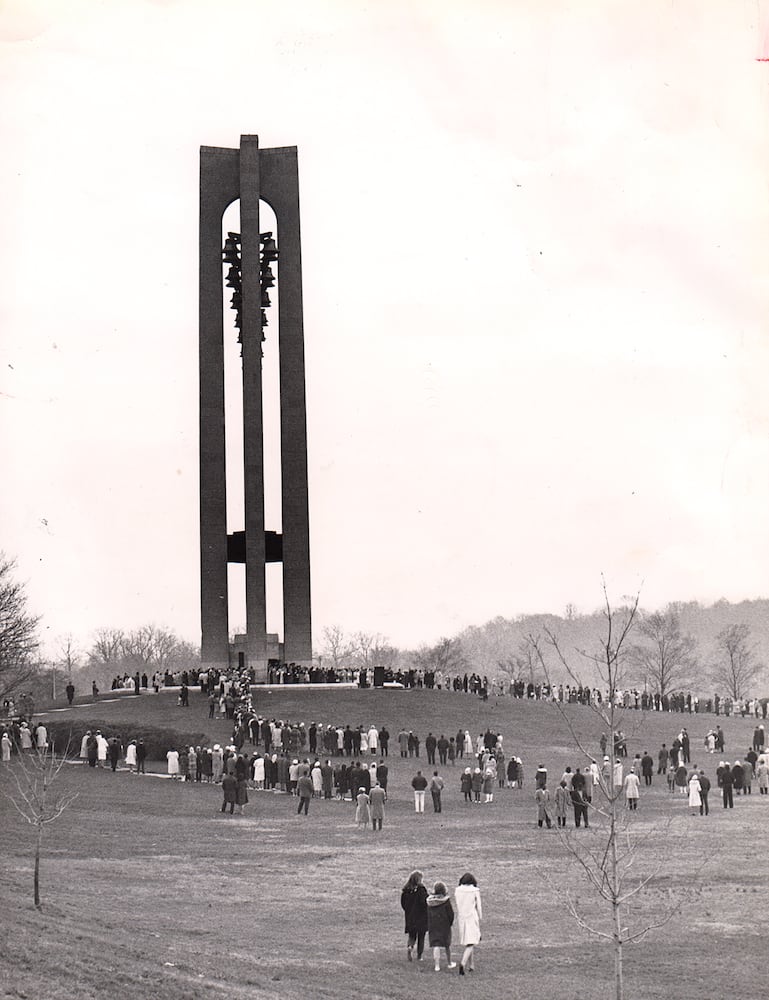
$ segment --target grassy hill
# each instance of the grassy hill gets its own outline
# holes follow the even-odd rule
[[[0,928],[0,980],[5,997],[37,996],[42,1000],[93,1000],[112,993],[126,1000],[303,1000],[359,996],[392,1000],[416,996],[443,1000],[447,989],[478,998],[596,998],[613,995],[611,953],[577,929],[546,881],[580,892],[587,911],[600,920],[561,836],[536,827],[531,788],[533,769],[541,758],[554,774],[579,760],[564,722],[551,706],[502,700],[497,703],[436,691],[283,689],[259,691],[258,706],[268,715],[326,722],[387,723],[393,734],[401,724],[418,732],[499,729],[507,747],[526,761],[528,788],[497,791],[493,805],[466,806],[458,792],[458,774],[448,774],[443,813],[415,816],[409,783],[417,762],[391,757],[390,791],[383,833],[356,830],[351,803],[312,801],[309,817],[296,816],[295,799],[269,792],[253,792],[244,817],[221,816],[219,788],[70,765],[62,772],[61,786],[79,791],[76,802],[46,834],[42,864],[43,914],[31,907],[32,833],[5,803],[0,811],[0,849],[3,859],[0,905],[8,916]],[[664,857],[664,868],[639,901],[637,916],[657,917],[669,907],[671,890],[691,889],[690,900],[675,921],[626,951],[627,995],[652,1000],[701,1000],[705,973],[709,999],[752,1000],[763,990],[764,943],[758,922],[766,879],[754,846],[769,817],[769,796],[741,797],[728,813],[715,802],[710,818],[690,817],[685,798],[670,795],[657,779],[632,818],[632,831],[648,838],[636,860],[642,874]],[[472,870],[482,886],[485,919],[474,978],[432,972],[432,962],[406,963],[399,889],[414,867],[421,867],[428,884],[441,877],[453,888],[463,871]],[[227,723],[208,720],[203,698],[183,711],[169,693],[102,703],[97,714],[128,735],[131,725],[181,726],[200,731],[217,743],[227,739]],[[668,741],[685,720],[694,739],[713,719],[629,713],[630,753]],[[729,747],[746,747],[754,722],[737,718],[723,723]],[[571,709],[578,731],[594,741],[600,732],[586,708]],[[77,726],[95,710],[81,704],[70,713]],[[0,791],[12,789],[7,766],[0,770]],[[598,829],[579,834],[599,845]]]

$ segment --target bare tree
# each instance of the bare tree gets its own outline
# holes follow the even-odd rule
[[[510,656],[497,660],[497,667],[514,682],[519,681],[527,681],[535,684],[539,674],[540,666],[537,651],[529,640],[525,639],[520,643],[517,651]]]
[[[40,619],[28,612],[24,585],[14,578],[17,563],[0,552],[0,698],[4,699],[28,682],[36,672],[34,657],[39,645],[37,631]]]
[[[114,666],[121,660],[124,654],[124,645],[125,632],[121,629],[103,627],[94,632],[94,640],[88,655],[92,665],[99,666]]]
[[[690,683],[692,672],[695,666],[695,642],[693,637],[683,634],[679,616],[671,607],[666,610],[646,615],[640,618],[638,630],[645,642],[632,647],[632,656],[644,673],[644,680],[661,696]]]
[[[416,651],[415,658],[418,664],[423,670],[450,672],[456,672],[464,670],[466,662],[461,643],[458,639],[452,639],[443,637],[433,646],[424,646]]]
[[[349,643],[354,650],[355,658],[360,666],[366,668],[376,666],[390,667],[397,658],[398,651],[389,645],[388,638],[378,633],[368,633],[360,631],[355,633]]]
[[[585,913],[577,897],[548,881],[564,900],[570,913],[581,928],[613,945],[615,993],[616,1000],[624,1000],[623,954],[625,945],[640,940],[654,928],[664,925],[681,909],[682,899],[660,916],[641,924],[636,923],[635,912],[639,895],[659,874],[663,858],[642,876],[635,875],[633,868],[639,846],[649,841],[650,833],[640,839],[634,838],[622,803],[623,788],[614,784],[612,762],[607,772],[603,768],[590,808],[593,819],[590,840],[582,840],[560,828],[559,833],[600,904],[607,908],[608,924],[603,925]],[[631,659],[629,639],[638,615],[638,595],[622,608],[612,608],[604,583],[604,614],[606,630],[595,651],[577,650],[580,662],[601,678],[606,694],[601,701],[592,701],[590,706],[602,724],[613,736],[621,721],[622,711],[619,697]],[[550,646],[569,677],[581,687],[580,670],[566,657],[555,634],[545,627],[545,639],[532,635],[529,641],[546,675],[548,670],[542,642]],[[594,753],[575,730],[571,713],[559,701],[551,704],[559,711],[577,746],[588,761],[594,760]]]
[[[46,826],[58,819],[77,797],[78,792],[65,790],[58,792],[53,788],[66,760],[66,753],[57,759],[52,745],[47,750],[20,756],[18,762],[8,769],[13,787],[10,791],[5,786],[0,789],[22,818],[33,827],[35,832],[34,887],[34,905],[38,910],[42,910],[40,891],[40,867],[43,833]]]
[[[763,665],[757,660],[756,649],[752,641],[750,627],[746,624],[732,624],[720,631],[716,639],[718,658],[713,669],[713,676],[716,683],[723,685],[732,698],[737,699],[748,696],[751,686],[763,669]]]
[[[322,655],[332,661],[335,670],[344,666],[354,656],[356,649],[354,641],[344,633],[340,625],[333,625],[323,629],[323,644]]]
[[[57,644],[58,658],[58,664],[67,676],[71,676],[73,672],[79,666],[80,652],[77,642],[71,633],[68,633],[59,637]]]
[[[398,663],[400,655],[400,650],[390,644],[388,639],[382,635],[377,635],[371,651],[372,661],[375,666],[382,666],[388,669],[395,669]]]

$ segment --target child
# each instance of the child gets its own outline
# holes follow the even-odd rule
[[[448,969],[456,968],[456,963],[452,962],[450,950],[451,940],[451,930],[454,919],[454,911],[444,883],[439,881],[435,883],[433,893],[427,897],[427,905],[429,944],[433,951],[435,972],[440,972],[440,952],[441,948],[445,949]]]

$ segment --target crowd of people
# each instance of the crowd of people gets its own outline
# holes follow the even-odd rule
[[[486,700],[491,696],[540,701],[556,701],[564,704],[599,705],[607,702],[610,693],[597,687],[529,680],[502,675],[491,676],[412,667],[408,669],[382,669],[382,683],[410,689],[425,689],[470,694]],[[769,699],[756,697],[739,699],[717,693],[708,699],[690,691],[658,692],[630,688],[615,691],[615,705],[624,709],[689,714],[712,714],[725,717],[737,716],[767,719]],[[150,678],[146,672],[117,675],[112,680],[112,690],[129,690],[134,693],[172,687],[197,688],[206,695],[224,695],[234,679],[245,677],[249,686],[257,684],[255,670],[243,671],[191,668],[186,670],[156,671]],[[302,665],[271,660],[268,665],[267,683],[271,685],[346,683],[370,688],[374,679],[374,669],[369,667],[324,667],[320,665]],[[92,694],[98,697],[98,689],[94,681]]]

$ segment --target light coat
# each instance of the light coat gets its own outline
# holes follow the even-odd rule
[[[479,944],[481,938],[480,926],[482,917],[482,911],[480,891],[475,885],[459,885],[455,891],[455,896],[458,930],[460,942],[463,946]]]

